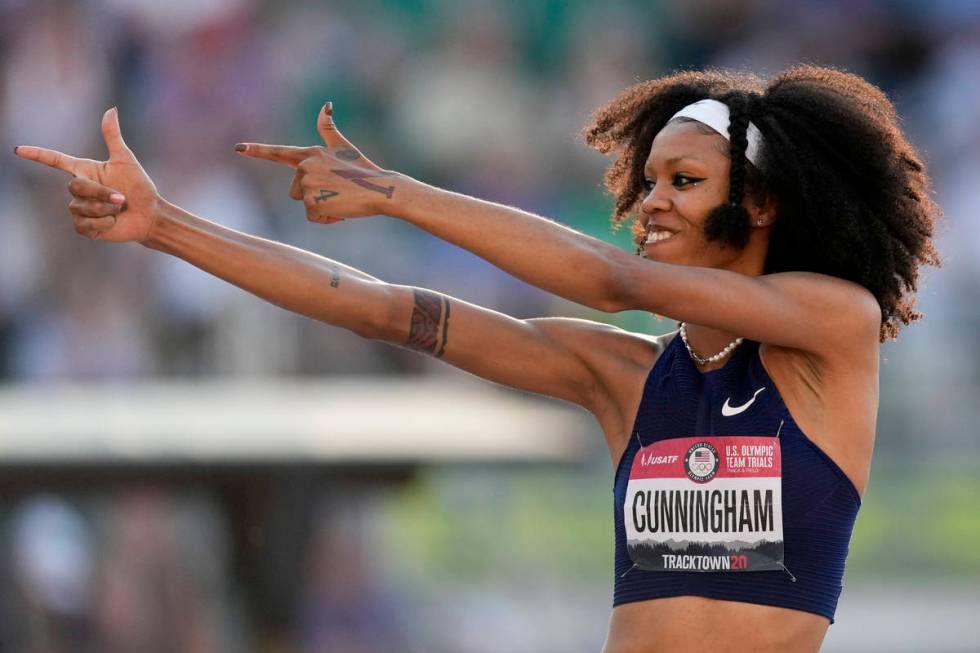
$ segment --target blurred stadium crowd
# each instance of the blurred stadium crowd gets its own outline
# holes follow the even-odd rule
[[[0,143],[9,157],[0,168],[0,381],[14,383],[155,378],[438,373],[439,366],[415,354],[370,342],[283,312],[174,259],[133,246],[115,246],[79,238],[69,225],[65,176],[9,156],[13,145],[32,144],[103,159],[99,120],[104,109],[118,104],[126,138],[166,199],[222,224],[322,253],[392,282],[426,286],[521,317],[562,313],[636,326],[636,318],[596,315],[525,286],[467,254],[387,218],[350,221],[330,227],[309,224],[286,194],[290,171],[234,156],[237,141],[313,143],[316,111],[329,98],[344,134],[378,163],[435,184],[526,208],[619,243],[607,224],[611,203],[600,187],[605,160],[582,145],[578,134],[591,112],[627,85],[683,67],[726,66],[772,74],[799,60],[841,66],[865,76],[889,92],[931,171],[946,217],[939,245],[947,267],[926,277],[919,303],[928,320],[885,349],[879,455],[904,456],[945,449],[972,442],[980,383],[980,99],[980,5],[970,1],[882,0],[660,0],[656,2],[383,0],[292,1],[252,0],[0,0]],[[46,497],[11,506],[5,517],[12,571],[0,612],[0,649],[65,652],[84,640],[100,651],[248,650],[251,634],[235,607],[235,586],[216,554],[225,535],[213,507],[166,493],[136,491],[80,507]],[[320,595],[312,573],[291,645],[301,651],[410,650],[398,628],[362,628],[337,614],[353,600]],[[196,526],[156,534],[161,513],[189,520]],[[44,620],[53,614],[65,617],[54,631]],[[378,614],[395,609],[376,599]],[[189,542],[173,535],[196,532]]]

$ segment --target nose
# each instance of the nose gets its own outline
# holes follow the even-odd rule
[[[652,215],[656,213],[670,210],[671,206],[671,201],[666,195],[667,189],[660,189],[655,185],[647,194],[641,204],[641,211],[645,214]]]

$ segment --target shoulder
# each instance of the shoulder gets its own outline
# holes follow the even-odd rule
[[[834,276],[813,272],[793,271],[767,274],[760,277],[761,281],[815,302],[829,308],[846,308],[853,309],[857,318],[867,320],[880,319],[880,306],[871,291],[855,282]]]
[[[784,293],[793,296],[797,302],[805,304],[810,315],[818,315],[825,324],[824,332],[829,335],[828,349],[832,351],[844,344],[866,343],[870,341],[877,343],[881,327],[882,315],[881,308],[875,296],[866,288],[852,281],[820,273],[795,271],[762,275],[759,280]]]

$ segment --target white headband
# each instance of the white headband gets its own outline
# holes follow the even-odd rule
[[[705,99],[686,106],[672,116],[670,120],[682,117],[691,118],[708,126],[721,135],[730,140],[728,128],[730,120],[728,106],[720,101],[712,99]],[[746,135],[747,139],[746,158],[760,169],[760,157],[763,138],[757,127],[753,123],[749,122]]]

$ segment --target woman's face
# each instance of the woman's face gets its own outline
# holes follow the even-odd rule
[[[730,160],[727,155],[728,143],[724,137],[695,122],[673,122],[667,124],[654,138],[645,167],[647,194],[642,202],[638,220],[634,227],[634,235],[648,259],[669,263],[716,268],[734,268],[742,253],[718,242],[709,242],[705,239],[703,227],[709,212],[728,200]]]

